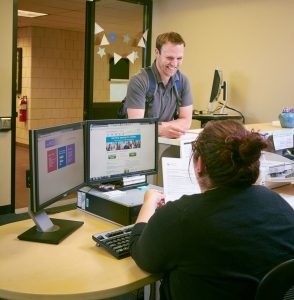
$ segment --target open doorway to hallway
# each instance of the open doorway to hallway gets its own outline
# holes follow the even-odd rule
[[[16,145],[15,154],[16,158],[15,171],[15,196],[14,203],[15,209],[27,208],[29,203],[29,190],[26,186],[26,172],[29,168],[29,129],[39,129],[83,120],[84,52],[85,39],[84,39],[86,7],[86,0],[66,0],[62,1],[42,0],[18,0],[18,9],[49,14],[47,16],[34,18],[18,17],[17,48],[22,48],[22,77],[20,90],[17,95],[16,103],[17,111],[19,110],[19,99],[26,95],[28,99],[27,110],[27,120],[23,122],[16,121]]]

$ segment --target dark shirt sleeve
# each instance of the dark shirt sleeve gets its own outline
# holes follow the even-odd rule
[[[127,90],[126,101],[126,106],[127,108],[140,109],[145,109],[145,104],[146,96],[148,85],[147,78],[144,74],[142,70],[140,73],[132,77],[129,82]]]
[[[181,107],[190,106],[188,105],[193,105],[193,97],[191,91],[190,84],[188,78],[183,74],[182,73],[183,81],[183,88],[181,98],[182,98],[182,102]]]
[[[156,211],[147,224],[145,223],[139,223],[134,226],[130,241],[130,249],[131,255],[140,268],[150,273],[164,273],[174,268],[177,260],[178,251],[177,250],[180,244],[180,237],[181,237],[179,221],[179,215],[173,203],[169,203]]]

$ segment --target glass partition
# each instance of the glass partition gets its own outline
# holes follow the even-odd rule
[[[94,119],[115,118],[119,104],[125,96],[129,79],[143,67],[150,64],[151,24],[152,1],[130,1],[108,0],[99,0],[87,4],[86,48],[85,67],[85,119]]]

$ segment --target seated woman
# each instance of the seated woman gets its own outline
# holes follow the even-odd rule
[[[231,300],[254,299],[257,286],[262,277],[277,264],[294,257],[294,211],[283,198],[268,188],[254,184],[259,176],[259,161],[261,150],[266,148],[266,143],[257,132],[248,132],[237,120],[225,120],[208,123],[193,144],[193,159],[195,171],[202,193],[182,197],[159,208],[156,207],[164,195],[152,189],[146,192],[144,202],[133,230],[130,243],[131,254],[136,263],[144,270],[151,273],[163,273],[163,278],[160,290],[161,299],[196,299]]]

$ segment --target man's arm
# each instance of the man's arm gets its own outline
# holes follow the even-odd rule
[[[139,109],[127,108],[127,112],[128,116],[129,119],[144,118],[145,109]]]
[[[159,136],[162,136],[170,138],[177,138],[184,134],[186,130],[190,128],[192,121],[192,115],[193,107],[194,106],[190,105],[189,106],[181,107],[179,109],[179,115],[178,119],[167,122],[162,122],[160,126],[159,127]]]
[[[191,104],[188,106],[179,108],[179,117],[177,120],[173,120],[168,122],[162,122],[159,126],[159,136],[162,136],[170,138],[177,138],[184,134],[186,130],[190,128],[192,120],[192,112],[193,108]],[[134,109],[128,108],[127,110],[128,114],[128,118],[132,119],[139,118],[144,118],[145,109]]]

